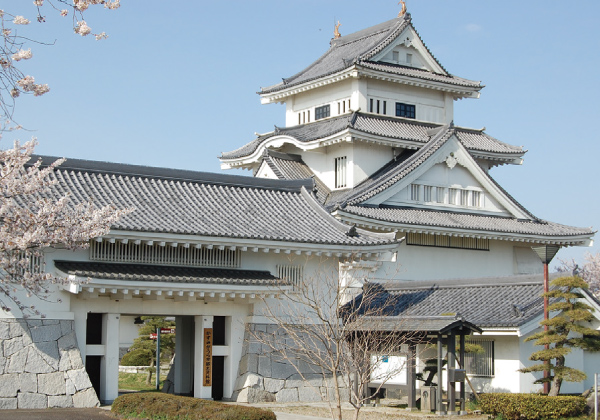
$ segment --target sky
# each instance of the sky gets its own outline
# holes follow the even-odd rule
[[[342,36],[396,17],[400,9],[396,1],[262,0],[246,1],[122,0],[120,10],[90,9],[85,19],[94,32],[106,32],[110,38],[100,41],[74,34],[71,21],[45,7],[46,23],[31,23],[20,33],[45,44],[31,44],[33,58],[19,66],[25,74],[32,74],[38,83],[48,83],[52,91],[41,97],[20,97],[13,118],[26,129],[4,135],[0,147],[7,147],[15,139],[38,138],[38,154],[215,172],[220,171],[219,155],[251,141],[256,133],[272,132],[274,125],[284,126],[285,110],[283,105],[262,105],[256,92],[302,70],[328,49],[335,22],[340,21]],[[599,0],[557,1],[406,0],[413,23],[430,50],[451,74],[484,83],[480,99],[466,99],[455,102],[455,125],[485,129],[490,136],[528,150],[522,166],[506,165],[492,169],[491,175],[533,214],[545,220],[581,227],[600,227],[600,192],[597,164],[600,151],[600,79],[597,74],[600,63],[600,30],[597,24],[600,8]],[[3,9],[35,20],[33,1],[3,0]],[[561,250],[551,266],[557,266],[557,258],[582,261],[586,252],[600,253],[600,245],[589,248],[574,247]]]

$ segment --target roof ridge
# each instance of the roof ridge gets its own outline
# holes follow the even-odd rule
[[[243,188],[254,188],[287,191],[299,193],[302,187],[309,186],[310,182],[306,180],[278,180],[237,175],[225,174],[159,167],[79,159],[67,159],[64,163],[57,167],[56,171],[75,171],[88,172],[111,175],[117,175],[144,178],[162,179],[166,181],[176,181],[235,186]],[[59,158],[54,156],[38,155],[31,155],[31,163],[41,158],[43,166],[48,166]]]

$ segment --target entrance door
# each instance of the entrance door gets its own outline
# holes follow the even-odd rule
[[[224,366],[225,356],[212,356],[212,391],[211,396],[213,400],[223,400],[224,378]]]

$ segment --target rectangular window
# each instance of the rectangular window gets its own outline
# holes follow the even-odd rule
[[[387,115],[387,101],[383,101],[383,114],[386,115]]]
[[[380,112],[380,100],[377,100],[377,106],[376,110],[377,109],[376,111],[378,115]]]
[[[410,64],[411,66],[412,62],[413,55],[409,53],[407,53],[406,56],[406,62],[409,66]]]
[[[337,109],[338,115],[341,114],[341,104],[339,101],[337,104],[338,111]]]
[[[416,201],[420,201],[420,193],[419,195],[420,190],[420,186],[416,184],[411,184],[411,200]]]
[[[425,246],[447,248],[489,251],[489,239],[477,238],[454,237],[436,234],[416,233],[406,233],[406,244],[409,245]]]
[[[372,99],[371,98],[369,104],[370,108],[369,112],[371,112],[371,113],[375,111],[373,111],[374,107],[374,100]]]
[[[298,116],[298,124],[301,124],[301,113],[299,113]]]
[[[343,113],[347,112],[346,111],[346,101],[343,101],[342,105],[343,109]]]
[[[307,113],[307,121],[309,124],[310,120],[310,110],[308,110]]]
[[[397,64],[399,61],[399,51],[394,51],[392,52],[393,62],[394,60]]]
[[[330,105],[323,105],[325,106],[317,107],[315,109],[315,120],[326,118],[330,116]]]
[[[402,103],[397,102],[396,105],[396,116],[400,117],[416,119],[416,109],[415,105],[413,105]]]
[[[335,188],[344,188],[347,186],[346,175],[346,166],[347,157],[341,157],[335,158]]]
[[[495,375],[494,368],[494,341],[478,339],[469,339],[466,343],[477,345],[483,349],[483,353],[465,353],[465,365],[466,373],[470,375],[476,376],[491,377]]]
[[[299,265],[278,265],[277,268],[278,278],[283,281],[288,285],[294,286],[292,290],[297,291],[303,281],[303,266]]]

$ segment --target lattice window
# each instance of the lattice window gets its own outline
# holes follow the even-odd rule
[[[426,246],[463,249],[476,250],[484,250],[489,251],[489,239],[476,238],[458,237],[434,234],[416,233],[406,233],[406,244],[409,245]]]
[[[325,106],[317,107],[315,109],[315,120],[326,118],[330,116],[330,105],[323,105]]]
[[[128,242],[129,243],[102,241],[103,242],[92,241],[90,247],[90,259],[98,261],[123,262],[151,264],[160,264],[186,266],[238,268],[241,264],[240,252],[236,250],[190,246],[186,247],[181,244],[174,246],[168,243],[163,246],[155,244]]]
[[[283,280],[293,286],[294,291],[298,289],[304,278],[304,266],[286,265],[277,265],[277,275],[279,279]]]
[[[490,340],[476,339],[468,339],[468,343],[478,345],[484,349],[483,353],[465,353],[465,365],[466,373],[470,375],[477,376],[491,377],[495,375],[494,366],[494,341]]]
[[[481,192],[477,191],[472,191],[471,194],[471,199],[470,206],[473,207],[478,207],[476,208],[482,207]]]
[[[433,201],[432,199],[432,195],[433,187],[431,186],[424,186],[423,190],[424,194],[423,193],[424,197],[423,196],[424,202],[425,202],[429,203]]]

